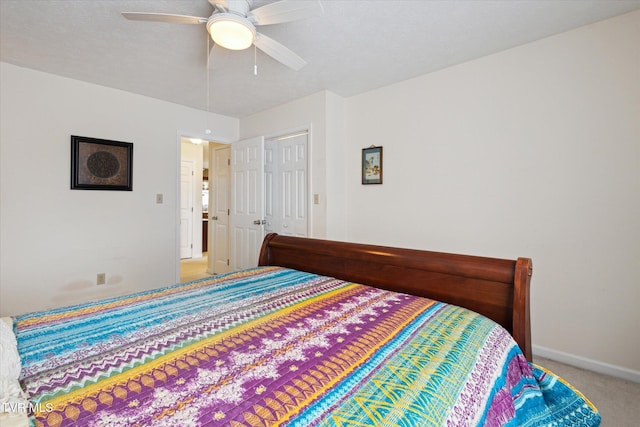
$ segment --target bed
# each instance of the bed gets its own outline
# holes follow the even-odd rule
[[[532,273],[530,259],[506,260],[302,238],[270,234],[264,238],[258,267],[122,297],[15,317],[13,324],[21,366],[20,383],[29,400],[30,423],[36,426],[277,426],[366,426],[559,425],[598,426],[601,418],[595,407],[579,392],[557,376],[532,363],[529,315],[529,287]]]

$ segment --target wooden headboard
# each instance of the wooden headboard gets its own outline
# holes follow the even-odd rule
[[[488,317],[505,327],[513,336],[528,360],[532,361],[529,302],[532,261],[528,258],[510,260],[371,245],[287,236],[271,233],[264,238],[259,259],[259,266],[280,266],[323,275],[389,290],[421,296],[465,307]]]

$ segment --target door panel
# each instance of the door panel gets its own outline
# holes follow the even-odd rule
[[[193,207],[194,163],[191,161],[181,161],[180,213],[180,259],[192,258],[193,252]]]
[[[277,180],[277,142],[273,140],[269,140],[265,142],[264,158],[265,166],[264,176],[265,182],[265,217],[266,221],[265,228],[265,233],[276,232],[281,229],[280,228],[279,218],[276,213],[277,209],[277,201],[276,196],[278,193],[278,188],[275,188]]]
[[[307,134],[283,140],[278,142],[279,161],[277,166],[280,183],[279,204],[280,208],[279,215],[280,234],[290,235],[303,237],[307,236],[308,217],[307,213],[308,195],[307,166]]]
[[[222,274],[231,271],[230,261],[230,237],[229,233],[230,201],[230,160],[231,150],[229,146],[216,149],[214,153],[214,166],[212,187],[213,195],[213,216],[209,219],[212,226],[213,245],[209,255],[213,257],[213,272],[216,274]]]
[[[232,200],[230,223],[232,231],[231,248],[231,265],[234,271],[257,266],[259,253],[264,235],[264,159],[264,137],[257,137],[233,143],[231,149],[231,175],[233,192],[231,196]]]

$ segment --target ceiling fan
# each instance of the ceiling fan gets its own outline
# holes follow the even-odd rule
[[[206,24],[207,30],[215,44],[231,50],[243,50],[253,45],[283,64],[297,71],[306,65],[306,61],[285,46],[271,38],[256,31],[257,26],[277,24],[302,19],[316,15],[322,11],[319,1],[299,1],[283,0],[251,9],[253,0],[208,0],[214,10],[210,17],[202,17],[162,13],[134,12],[121,12],[124,17],[131,20],[152,21],[187,24]]]

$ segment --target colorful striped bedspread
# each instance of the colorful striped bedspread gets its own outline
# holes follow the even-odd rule
[[[19,317],[15,320],[18,346],[23,365],[21,381],[33,404],[32,424],[38,426],[285,426],[447,426],[480,425],[545,426],[554,425],[597,426],[601,416],[584,397],[558,378],[528,363],[509,334],[494,322],[465,309],[422,298],[390,292],[307,273],[274,267],[263,267],[127,296]]]

